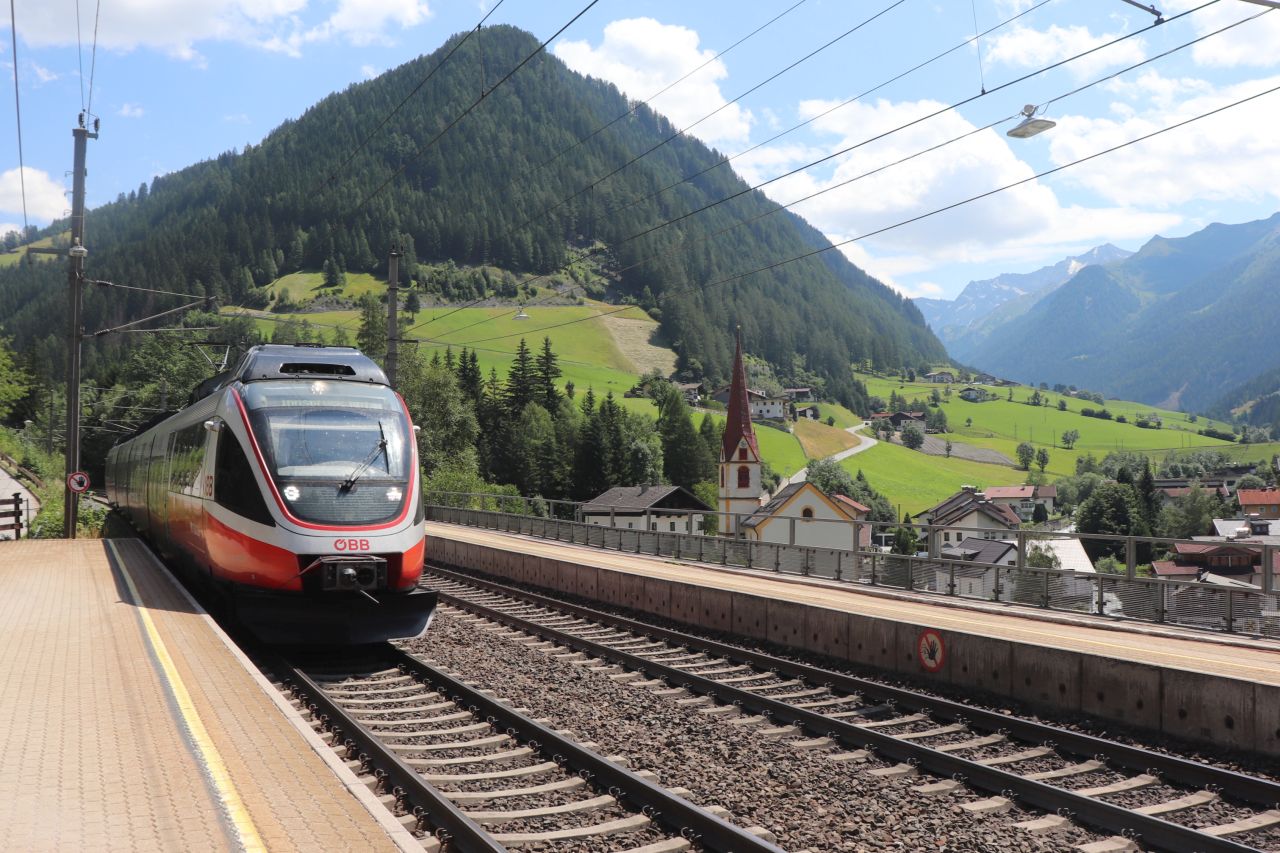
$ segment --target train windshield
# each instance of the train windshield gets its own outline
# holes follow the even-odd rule
[[[257,381],[244,385],[243,396],[256,437],[268,467],[291,513],[304,520],[328,523],[375,523],[397,517],[406,497],[411,455],[407,440],[409,426],[399,398],[386,386],[337,381]]]

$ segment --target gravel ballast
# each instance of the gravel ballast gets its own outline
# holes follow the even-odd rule
[[[693,803],[722,806],[740,826],[761,825],[775,834],[779,845],[789,850],[836,851],[1035,851],[1066,850],[1099,837],[1075,826],[1049,836],[1033,835],[1012,825],[1036,815],[1015,810],[1005,814],[973,816],[959,806],[987,795],[964,788],[943,797],[924,796],[911,789],[935,779],[929,777],[877,778],[868,771],[887,765],[873,759],[863,763],[831,761],[827,756],[836,749],[803,751],[757,731],[766,726],[739,726],[699,712],[708,706],[681,706],[668,697],[613,681],[607,675],[529,648],[445,611],[438,614],[428,637],[409,644],[409,649],[455,672],[571,732],[577,740],[597,742],[599,752],[624,756],[633,768],[654,770],[665,786],[688,788]]]

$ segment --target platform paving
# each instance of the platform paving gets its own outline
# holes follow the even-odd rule
[[[0,544],[0,730],[5,734],[0,755],[0,848],[18,850],[410,850],[416,843],[370,795],[313,734],[227,641],[210,619],[196,608],[138,540],[81,540],[77,541],[27,541]]]

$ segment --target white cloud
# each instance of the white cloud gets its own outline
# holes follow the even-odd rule
[[[1271,11],[1257,19],[1195,45],[1192,49],[1193,60],[1200,65],[1216,67],[1235,67],[1246,66],[1269,67],[1280,65],[1280,13]],[[1196,12],[1190,19],[1198,36],[1264,11],[1257,6],[1249,3],[1236,2],[1217,4]],[[1200,5],[1199,0],[1171,0],[1168,11],[1179,12]]]
[[[31,69],[35,76],[38,84],[43,84],[55,81],[59,79],[61,75],[43,67],[36,62],[30,62]]]
[[[361,66],[360,73],[366,79],[372,79],[378,75],[378,70],[373,65],[365,64]]]
[[[412,27],[425,21],[431,14],[427,3],[422,0],[337,0],[336,9],[321,23],[312,27],[302,22],[311,0],[118,0],[103,11],[98,34],[99,48],[126,51],[144,47],[158,50],[180,59],[203,64],[203,58],[195,46],[204,41],[234,41],[297,56],[305,44],[340,37],[356,45],[387,41],[389,29]],[[66,11],[61,5],[27,0],[23,13],[23,37],[32,47],[67,46],[76,44],[75,28],[66,26]]]
[[[1069,26],[1052,25],[1042,30],[1016,24],[1007,30],[987,39],[983,45],[985,58],[993,64],[1003,64],[1016,68],[1037,68],[1058,62],[1118,38],[1121,33],[1094,34],[1086,27],[1077,25]],[[1147,58],[1146,45],[1140,37],[1134,37],[1110,46],[1069,63],[1064,67],[1079,78],[1093,77],[1106,69],[1133,64]]]
[[[69,205],[64,195],[66,188],[59,184],[46,172],[26,166],[20,177],[18,167],[0,173],[0,210],[11,215],[21,213],[23,208],[22,197],[22,184],[24,178],[27,210],[30,219],[47,222],[62,216]]]
[[[564,41],[555,46],[554,53],[576,71],[612,82],[633,100],[645,100],[714,56],[714,51],[699,49],[699,36],[696,31],[680,26],[663,24],[651,18],[635,18],[614,21],[605,26],[603,40],[597,48],[584,41]],[[651,102],[653,108],[669,118],[678,129],[690,126],[718,107],[725,107],[691,130],[692,135],[712,143],[741,143],[747,140],[754,119],[751,112],[735,104],[729,106],[717,83],[729,74],[723,62],[717,59]]]
[[[13,232],[22,233],[22,228],[20,223],[16,223],[0,222],[0,236]]]
[[[1182,215],[1120,206],[1093,207],[1062,203],[1053,189],[1042,181],[1031,181],[958,208],[871,236],[867,235],[980,194],[1033,176],[1033,168],[1018,158],[1001,132],[988,130],[865,178],[861,175],[973,130],[975,126],[954,110],[838,157],[835,166],[791,176],[765,188],[771,198],[784,204],[851,179],[857,180],[792,208],[835,241],[864,238],[841,248],[847,256],[874,276],[910,296],[938,293],[925,283],[948,266],[994,262],[1035,263],[1086,249],[1103,242],[1141,239],[1181,224]],[[839,138],[828,150],[839,150],[939,109],[942,105],[933,101],[881,102],[857,103],[814,122],[815,131]],[[763,149],[739,160],[739,169],[752,184],[819,157],[817,150],[794,146]],[[800,104],[801,115],[819,115],[831,104],[813,101]]]
[[[1232,108],[1071,169],[1063,178],[1087,188],[1113,203],[1167,208],[1192,201],[1233,201],[1254,202],[1280,198],[1280,152],[1273,143],[1280,133],[1280,92]],[[1052,134],[1049,151],[1054,163],[1065,163],[1191,118],[1254,94],[1280,85],[1280,76],[1216,87],[1203,81],[1165,78],[1151,71],[1122,93],[1131,95],[1135,103],[1109,117],[1061,116]]]
[[[239,113],[235,114],[223,115],[223,121],[229,123],[246,125],[250,123],[250,119],[248,115],[244,113]]]
[[[117,113],[119,116],[127,118],[139,118],[143,116],[145,111],[140,105],[127,102],[121,105]]]

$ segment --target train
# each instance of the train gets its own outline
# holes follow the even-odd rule
[[[161,415],[112,447],[105,462],[107,501],[177,570],[212,595],[217,606],[266,643],[356,645],[424,635],[435,611],[436,593],[418,588],[426,552],[425,519],[415,428],[403,399],[392,389],[382,368],[355,348],[304,344],[252,346],[234,367],[200,382],[181,411]]]

